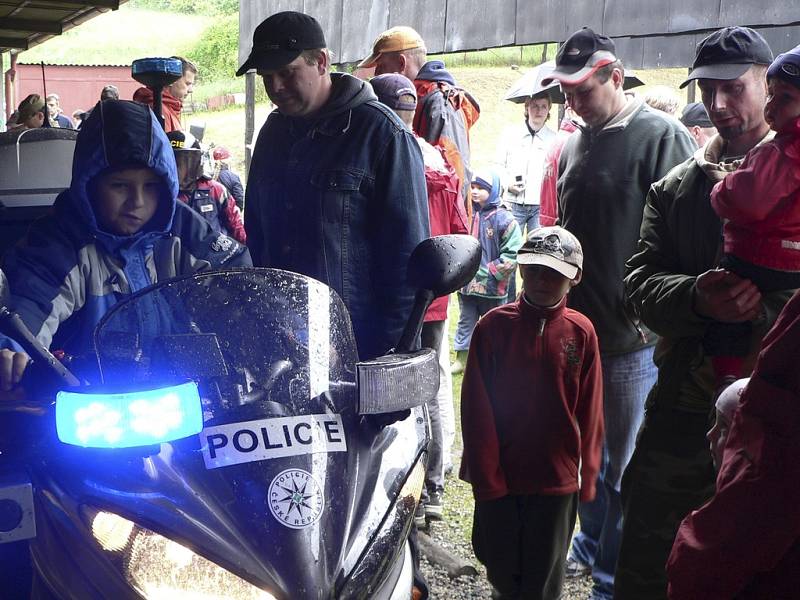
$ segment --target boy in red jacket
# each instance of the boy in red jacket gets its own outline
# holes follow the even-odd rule
[[[578,239],[561,227],[547,227],[534,230],[518,253],[524,293],[514,302],[491,310],[479,321],[474,331],[463,382],[461,410],[464,450],[460,477],[472,485],[475,503],[472,543],[477,558],[487,567],[487,577],[496,590],[494,597],[559,599],[564,577],[564,564],[579,501],[592,501],[600,465],[603,431],[602,376],[597,338],[589,318],[566,307],[566,293],[581,280],[583,257]]]
[[[800,288],[800,45],[789,52],[778,56],[767,70],[768,100],[764,111],[766,120],[777,135],[773,139],[757,146],[747,154],[741,166],[714,187],[710,198],[713,208],[724,222],[724,258],[719,266],[749,280],[763,293]],[[722,388],[745,374],[742,370],[743,357],[748,353],[751,339],[751,322],[741,323],[714,323],[708,328],[704,341],[706,352],[711,355],[718,387]],[[725,272],[721,271],[719,277],[725,277]]]

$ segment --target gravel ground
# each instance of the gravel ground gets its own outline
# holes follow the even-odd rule
[[[431,590],[430,599],[437,600],[488,599],[491,595],[491,588],[485,576],[485,570],[474,556],[469,538],[472,525],[473,501],[469,486],[455,477],[447,477],[444,505],[444,520],[440,522],[431,522],[427,532],[436,543],[456,556],[466,560],[478,569],[479,573],[476,577],[464,576],[451,580],[444,569],[428,562],[423,556],[421,567]],[[562,596],[562,600],[584,600],[588,598],[591,588],[591,580],[589,576],[566,580]]]

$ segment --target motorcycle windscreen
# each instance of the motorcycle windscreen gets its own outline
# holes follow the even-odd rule
[[[179,539],[217,563],[254,582],[273,584],[277,597],[315,597],[315,590],[332,588],[346,550],[357,461],[367,453],[353,434],[357,429],[355,364],[357,353],[347,312],[338,295],[316,280],[276,269],[203,273],[155,286],[116,306],[97,327],[94,340],[103,384],[115,389],[170,385],[189,380],[197,381],[202,403],[204,428],[200,435],[162,445],[160,452],[144,460],[144,469],[162,499],[154,503],[136,503],[150,527],[171,530]],[[114,483],[124,489],[128,474],[117,472]],[[134,469],[129,475],[133,488],[142,474]]]

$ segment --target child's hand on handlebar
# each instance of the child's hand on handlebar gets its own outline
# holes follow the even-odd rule
[[[6,349],[0,350],[0,392],[8,392],[18,385],[27,366],[30,360],[29,356],[25,353],[21,352],[16,352]]]

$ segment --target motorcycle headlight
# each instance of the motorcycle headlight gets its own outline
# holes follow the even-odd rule
[[[261,589],[178,543],[143,527],[114,513],[84,507],[84,514],[95,540],[121,570],[128,583],[146,600],[168,600],[190,599],[207,600],[276,600],[275,596]]]

